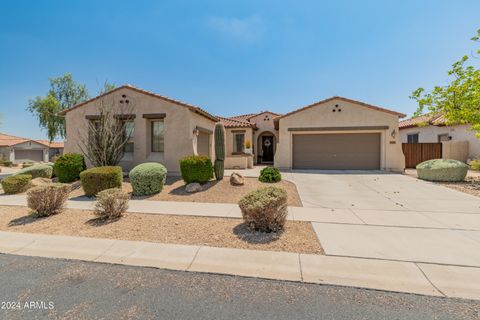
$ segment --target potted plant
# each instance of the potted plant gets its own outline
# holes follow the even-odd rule
[[[245,153],[250,154],[252,154],[252,145],[250,140],[246,140],[245,143]]]

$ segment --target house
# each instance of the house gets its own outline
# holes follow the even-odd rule
[[[462,124],[460,125],[447,125],[445,117],[441,114],[434,115],[432,114],[426,114],[420,116],[414,117],[400,121],[399,125],[400,135],[402,143],[442,143],[442,157],[447,158],[451,158],[466,162],[471,159],[480,157],[480,139],[475,136],[475,131],[470,130],[470,126]]]
[[[47,140],[34,140],[0,133],[0,155],[3,160],[10,161],[14,163],[33,162],[49,162],[53,156],[62,154],[64,146],[62,142],[50,142]]]
[[[109,92],[63,111],[66,121],[67,135],[65,152],[81,152],[81,144],[80,137],[85,136],[89,121],[94,121],[99,115],[99,104],[102,99],[108,97],[120,103],[124,101],[134,101],[135,109],[134,114],[116,116],[122,121],[129,121],[134,132],[131,144],[120,164],[128,169],[141,162],[156,161],[163,163],[172,174],[179,173],[179,159],[187,155],[203,154],[214,158],[213,146],[214,140],[213,132],[215,123],[222,122],[226,130],[226,145],[225,168],[248,168],[256,164],[268,164],[284,169],[331,169],[381,170],[402,171],[404,167],[404,159],[398,133],[398,120],[403,114],[361,102],[340,97],[333,97],[282,115],[269,111],[230,117],[213,116],[202,108],[153,93],[128,85],[124,85]]]

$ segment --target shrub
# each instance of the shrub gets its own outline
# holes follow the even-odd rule
[[[202,184],[207,182],[213,178],[213,166],[210,158],[206,156],[188,156],[180,160],[180,168],[182,177],[184,181],[188,184],[194,182],[200,183]]]
[[[3,189],[6,194],[15,194],[23,192],[27,190],[30,186],[30,181],[32,180],[32,176],[27,174],[19,174],[17,175],[9,176],[4,178],[1,182],[2,186]]]
[[[144,195],[149,195],[161,192],[163,188],[167,174],[167,170],[162,164],[158,163],[150,162],[152,163],[144,163],[136,166],[129,172],[129,176],[130,180],[133,190],[133,195],[139,196]]]
[[[23,162],[22,164],[22,168],[26,168],[30,167],[34,165],[34,163],[30,162]]]
[[[55,162],[54,167],[55,174],[59,179],[60,182],[66,183],[75,181],[80,178],[80,173],[86,169],[85,161],[83,155],[74,153],[68,153],[60,156],[58,158]]]
[[[95,214],[102,218],[117,218],[121,216],[128,208],[129,197],[128,193],[120,189],[116,188],[112,188],[101,191],[97,195],[97,201],[95,205]]]
[[[280,171],[276,168],[272,167],[265,167],[267,168],[262,169],[260,173],[259,179],[261,182],[272,183],[281,181],[281,175]]]
[[[6,167],[12,167],[13,163],[12,161],[1,161],[1,165],[5,166]]]
[[[48,179],[52,178],[53,172],[53,168],[51,165],[45,164],[38,164],[28,167],[24,168],[18,171],[15,175],[22,174],[27,174],[32,176],[32,179],[39,178],[48,178]]]
[[[463,181],[467,175],[469,166],[461,161],[449,159],[433,159],[421,163],[416,167],[417,171],[418,178],[421,179],[431,181]]]
[[[69,193],[71,189],[69,185],[65,184],[57,183],[53,183],[55,184],[43,185],[31,188],[27,193],[27,199],[28,207],[34,211],[40,216],[48,216],[59,213],[63,208],[63,206],[68,198]]]
[[[80,173],[81,184],[86,196],[93,196],[101,191],[112,188],[121,188],[122,186],[123,177],[122,168],[118,166],[106,166],[102,167],[96,167],[88,169]]]
[[[251,230],[256,230],[266,232],[276,232],[282,230],[286,221],[288,211],[287,210],[287,192],[283,189],[276,187],[263,187],[249,193],[240,200],[239,204],[245,224]]]
[[[480,170],[480,159],[475,159],[470,161],[470,168],[473,170]]]

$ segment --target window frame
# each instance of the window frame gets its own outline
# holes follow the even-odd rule
[[[244,153],[245,151],[245,136],[246,136],[245,132],[235,132],[237,133],[233,133],[233,153],[238,154]],[[243,137],[241,145],[241,151],[238,151],[238,149],[237,136],[241,136]]]
[[[164,119],[152,119],[151,118],[149,128],[150,126],[150,152],[153,153],[164,153],[165,151],[165,123]],[[162,130],[163,141],[162,144],[162,150],[160,151],[155,151],[154,148],[154,126],[156,122],[161,122],[163,127]]]
[[[122,120],[123,124],[122,125],[124,129],[123,135],[125,138],[127,134],[126,129],[127,131],[127,123],[132,123],[133,127],[132,128],[132,133],[128,140],[123,147],[123,152],[126,153],[133,153],[134,151],[135,143],[134,139],[135,135],[135,121],[133,120]],[[130,148],[126,147],[130,145],[131,145],[131,151],[129,150]]]
[[[412,134],[407,134],[407,143],[419,143],[419,133],[410,133]],[[416,138],[412,140],[417,140],[415,141],[411,141],[411,138],[414,137]]]

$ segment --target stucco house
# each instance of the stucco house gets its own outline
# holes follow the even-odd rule
[[[6,134],[0,133],[0,155],[3,160],[15,163],[32,162],[50,162],[53,156],[62,154],[64,146],[63,142],[50,142],[47,140],[36,140],[14,136]]]
[[[65,148],[65,152],[80,152],[79,137],[85,134],[88,122],[99,116],[98,103],[103,97],[110,96],[120,102],[127,100],[136,102],[134,115],[118,115],[119,120],[126,119],[132,123],[131,128],[134,132],[132,143],[121,164],[128,169],[141,162],[156,161],[163,163],[172,174],[179,173],[179,159],[187,155],[200,154],[207,155],[214,159],[214,137],[213,132],[215,123],[222,122],[226,129],[226,168],[247,168],[257,164],[267,164],[284,169],[326,169],[379,170],[402,171],[404,167],[404,159],[398,132],[399,117],[405,117],[401,113],[353,100],[340,97],[332,97],[282,115],[269,111],[230,117],[213,116],[202,108],[153,93],[128,85],[124,85],[109,92],[66,110],[61,113],[66,119],[67,136]]]
[[[420,116],[409,118],[399,122],[400,135],[402,143],[442,143],[443,149],[442,155],[447,158],[454,158],[466,162],[471,159],[480,157],[480,139],[475,136],[475,131],[470,130],[470,125],[448,125],[444,116],[440,114],[426,114]]]

